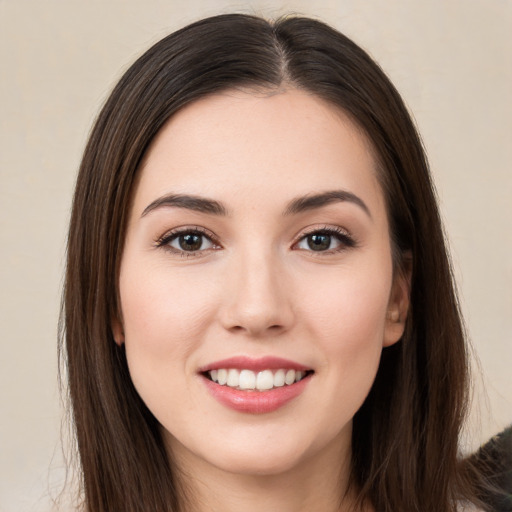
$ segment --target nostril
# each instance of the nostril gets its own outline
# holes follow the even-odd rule
[[[267,327],[249,325],[245,326],[241,325],[234,325],[227,328],[232,333],[242,333],[244,332],[248,334],[257,336],[262,335],[265,333],[270,334],[270,333],[277,334],[283,330],[284,326],[280,324],[273,324]]]

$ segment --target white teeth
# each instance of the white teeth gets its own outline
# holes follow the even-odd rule
[[[254,372],[249,370],[242,370],[240,373],[239,385],[240,389],[245,390],[255,389],[256,385],[256,376]]]
[[[274,387],[280,387],[284,386],[285,382],[285,370],[279,369],[274,375]]]
[[[290,385],[303,379],[307,374],[307,372],[290,369],[278,369],[275,373],[269,369],[256,373],[250,370],[226,369],[219,369],[217,370],[212,370],[208,372],[211,380],[221,385],[226,385],[229,387],[241,390],[253,390],[264,391],[279,387],[286,385]]]
[[[295,382],[295,374],[296,374],[295,370],[291,370],[293,369],[286,371],[285,379],[285,383],[288,385],[290,385]]]
[[[271,370],[265,370],[258,373],[256,381],[256,388],[259,390],[267,390],[272,389],[274,384],[274,380],[273,375]]]
[[[225,369],[220,369],[219,368],[217,377],[218,379],[218,383],[221,385],[225,385],[227,382],[227,370]]]
[[[234,369],[229,369],[228,372],[227,381],[227,385],[230,387],[238,387],[239,385],[240,377],[240,373],[238,370]]]

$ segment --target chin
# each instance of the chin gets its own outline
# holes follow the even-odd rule
[[[191,443],[182,443],[172,436],[167,438],[168,448],[172,459],[179,465],[185,468],[192,467],[197,463],[204,468],[215,468],[220,471],[243,476],[275,476],[289,472],[300,466],[307,457],[307,451],[303,448],[305,443],[301,444],[288,439],[288,443],[282,441],[284,437],[274,435],[261,437],[247,435],[239,439],[228,442],[218,439],[214,440],[210,439],[206,446],[202,443],[195,446]]]
[[[290,452],[275,453],[263,452],[260,450],[256,453],[245,452],[234,457],[232,453],[221,458],[217,456],[215,461],[211,462],[220,470],[240,475],[249,476],[275,476],[289,472],[300,466],[303,458],[294,450]]]

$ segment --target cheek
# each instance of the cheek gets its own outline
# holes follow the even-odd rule
[[[121,306],[124,324],[126,357],[132,382],[146,405],[162,423],[169,423],[168,413],[175,410],[184,410],[193,407],[193,400],[185,398],[188,392],[186,376],[195,375],[195,370],[191,366],[191,356],[205,339],[207,329],[215,315],[215,307],[216,301],[211,288],[201,286],[196,280],[177,272],[170,273],[168,269],[159,266],[142,264],[132,265],[126,260],[120,276],[120,288]]]
[[[369,344],[382,343],[383,334],[391,284],[391,272],[383,272],[379,275],[356,271],[352,269],[332,276],[321,285],[309,286],[299,293],[303,298],[300,313],[304,318],[308,318],[310,327],[327,343],[337,347],[341,344],[349,348],[356,348]]]
[[[216,302],[212,289],[201,285],[194,279],[176,272],[172,273],[161,269],[153,269],[146,267],[143,273],[126,267],[126,276],[130,277],[123,280],[123,273],[120,280],[121,307],[123,315],[125,334],[128,342],[156,352],[168,353],[170,346],[185,352],[192,347],[211,320]]]
[[[385,322],[391,282],[391,272],[372,273],[358,272],[353,270],[328,281],[338,283],[337,286],[311,287],[308,293],[302,294],[308,299],[303,302],[302,317],[306,319],[310,337],[315,340],[322,354],[323,364],[329,380],[328,388],[332,390],[334,401],[336,396],[342,396],[345,403],[353,413],[360,407],[374,380],[379,363],[383,345]]]
[[[194,375],[195,370],[191,365],[191,357],[204,340],[208,328],[215,314],[216,301],[211,288],[203,287],[196,280],[187,278],[177,271],[170,275],[169,269],[142,264],[130,266],[128,262],[121,272],[120,281],[121,306],[124,323],[126,356],[131,377],[135,387],[146,404],[160,420],[162,410],[184,407],[180,397],[185,397],[187,391],[184,376]]]

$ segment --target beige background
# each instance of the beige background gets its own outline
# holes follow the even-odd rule
[[[381,63],[405,98],[422,132],[438,188],[470,335],[480,359],[483,377],[477,380],[476,401],[481,414],[473,413],[468,446],[474,445],[512,421],[512,231],[510,226],[512,187],[512,0],[363,0],[306,1],[242,2],[195,0],[103,0],[0,0],[0,58],[2,75],[0,86],[0,341],[0,512],[14,512],[50,510],[48,495],[54,493],[63,474],[59,443],[60,408],[57,383],[56,334],[67,222],[74,179],[86,137],[98,108],[122,71],[150,44],[174,29],[200,17],[227,11],[257,12],[272,17],[290,11],[316,15],[353,37]],[[488,400],[482,392],[481,379],[486,382]]]

